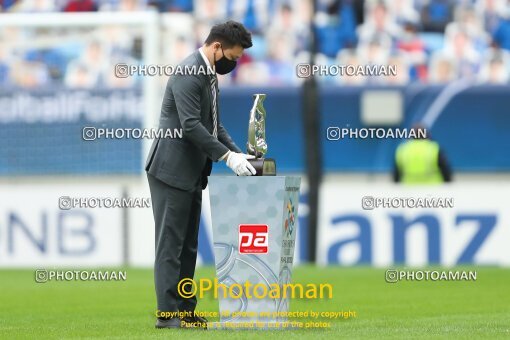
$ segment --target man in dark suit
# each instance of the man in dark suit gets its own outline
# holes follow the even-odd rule
[[[242,56],[244,49],[252,46],[251,35],[240,23],[230,21],[214,26],[202,47],[184,60],[179,66],[182,70],[187,66],[196,66],[196,74],[172,75],[168,82],[163,100],[159,125],[160,129],[182,129],[182,139],[173,139],[161,138],[154,140],[145,167],[150,188],[155,222],[155,246],[156,254],[154,271],[158,310],[162,312],[193,312],[197,303],[196,298],[182,298],[177,289],[178,283],[185,278],[193,278],[196,264],[199,222],[201,213],[202,191],[207,185],[207,178],[212,168],[212,162],[223,161],[239,176],[255,175],[255,168],[246,160],[253,157],[242,153],[220,122],[218,106],[218,90],[216,74],[206,74],[203,70],[214,69],[217,74],[226,74],[235,68],[237,59]],[[156,328],[176,328],[188,325],[198,325],[205,326],[206,319],[196,316],[188,316],[184,318],[172,317],[158,317]]]

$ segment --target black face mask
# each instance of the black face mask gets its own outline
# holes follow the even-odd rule
[[[222,75],[226,74],[230,72],[235,68],[237,63],[235,60],[231,60],[225,57],[222,46],[221,48],[223,56],[218,60],[217,61],[215,55],[214,57],[215,65],[214,65],[216,73]]]

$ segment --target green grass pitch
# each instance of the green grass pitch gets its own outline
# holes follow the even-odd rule
[[[390,283],[385,282],[385,270],[363,267],[317,267],[301,266],[294,270],[294,283],[330,283],[334,286],[333,298],[325,300],[291,300],[291,311],[356,311],[356,318],[333,320],[329,329],[312,329],[259,331],[249,330],[217,330],[211,331],[154,329],[155,300],[152,271],[147,269],[127,269],[127,282],[72,282],[54,281],[46,283],[35,283],[33,270],[0,270],[0,339],[27,338],[33,339],[50,338],[123,338],[218,339],[284,339],[389,338],[413,339],[418,338],[451,338],[455,339],[510,338],[510,270],[490,267],[463,267],[454,269],[477,270],[477,281],[443,282],[422,281]],[[211,295],[199,301],[197,310],[218,311],[218,305]],[[214,278],[214,269],[209,267],[197,269],[197,278]]]

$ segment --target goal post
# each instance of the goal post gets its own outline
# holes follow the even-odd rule
[[[4,31],[10,28],[27,29],[72,29],[89,28],[93,29],[98,27],[105,26],[117,25],[131,28],[136,27],[141,29],[143,38],[142,49],[142,63],[147,64],[156,64],[161,61],[159,57],[160,43],[160,14],[152,10],[150,11],[121,13],[101,12],[79,13],[39,13],[35,14],[23,13],[8,13],[2,14],[0,22],[0,30]],[[143,127],[149,128],[154,127],[157,123],[159,114],[160,94],[157,78],[146,76],[141,81],[141,87],[143,99]],[[142,139],[142,157],[147,154],[151,141]],[[14,41],[13,44],[26,43],[22,41]],[[114,70],[112,67],[111,71],[113,74]]]

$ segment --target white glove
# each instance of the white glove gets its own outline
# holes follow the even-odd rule
[[[227,157],[226,164],[236,175],[241,176],[248,176],[255,175],[256,171],[254,167],[246,160],[256,158],[252,155],[249,155],[241,153],[229,152]]]

